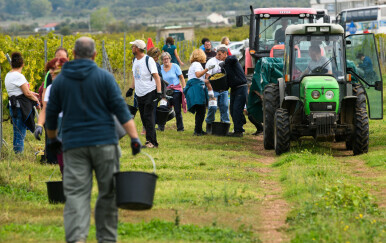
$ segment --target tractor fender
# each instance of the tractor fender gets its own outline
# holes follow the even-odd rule
[[[286,96],[286,98],[285,96],[282,104],[282,108],[287,109],[289,111],[295,110],[294,109],[299,101],[300,101],[299,97],[293,96]]]
[[[285,94],[285,82],[283,78],[278,78],[279,89],[280,101],[280,107],[282,107],[283,102]]]
[[[347,123],[351,124],[352,123],[355,111],[355,106],[357,98],[357,96],[344,96],[342,100],[340,110],[340,116],[341,124],[345,124]]]

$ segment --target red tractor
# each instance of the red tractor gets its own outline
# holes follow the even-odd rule
[[[284,54],[284,50],[285,34],[286,27],[290,25],[297,24],[314,23],[318,19],[323,18],[323,22],[330,22],[329,16],[323,11],[319,11],[309,8],[260,8],[254,9],[250,5],[251,13],[250,15],[236,17],[236,27],[242,27],[244,17],[249,18],[250,29],[249,42],[249,47],[245,48],[245,52],[240,61],[245,67],[245,74],[248,75],[253,73],[255,66],[257,60],[263,57],[278,57],[283,58]]]

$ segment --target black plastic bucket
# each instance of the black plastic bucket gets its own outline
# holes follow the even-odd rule
[[[171,109],[165,106],[160,106],[156,108],[156,116],[157,124],[160,125],[165,125],[168,120],[169,114]]]
[[[222,136],[226,136],[228,134],[230,126],[230,123],[218,122],[212,122],[212,135]]]
[[[63,190],[63,182],[61,181],[48,181],[47,183],[46,181],[48,196],[49,203],[54,204],[61,203],[65,203],[65,198]]]
[[[215,74],[214,74],[209,77],[209,80],[209,81],[214,91],[225,91],[229,89],[227,82],[227,76],[225,73],[224,76],[218,79],[214,80],[210,80]]]
[[[156,168],[154,160],[151,156],[144,152],[141,152],[150,158],[153,163],[153,173],[141,172],[134,171],[120,172],[115,173],[114,175],[116,183],[116,203],[118,207],[122,209],[137,210],[146,210],[152,208],[156,185],[156,181],[158,177],[155,173]]]
[[[129,105],[128,106],[129,110],[133,117],[135,117],[136,114],[138,110],[139,109],[133,106]]]

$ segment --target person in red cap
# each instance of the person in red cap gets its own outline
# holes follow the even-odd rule
[[[156,136],[154,113],[154,108],[158,101],[162,99],[161,81],[156,64],[153,58],[145,54],[146,45],[143,40],[136,40],[132,42],[132,52],[134,56],[133,67],[132,66],[134,80],[126,94],[126,98],[133,95],[134,87],[137,98],[141,119],[146,131],[146,142],[144,146],[148,148],[157,148],[158,144]]]

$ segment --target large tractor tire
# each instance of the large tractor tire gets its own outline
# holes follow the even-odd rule
[[[290,130],[290,121],[288,112],[286,109],[278,108],[275,114],[274,125],[274,143],[275,151],[277,155],[281,155],[281,154],[289,151],[290,149],[290,137],[291,139]]]
[[[356,116],[355,118],[357,111],[363,109],[366,113],[366,118],[367,116],[366,107],[366,96],[365,91],[362,85],[358,83],[353,83],[353,95],[358,97],[357,98],[355,105],[355,112],[354,119],[353,123],[356,130]],[[353,150],[354,148],[354,142],[357,136],[356,131],[354,131],[351,136],[347,136],[346,145],[346,149],[349,150]],[[368,118],[367,118],[367,122],[368,122]]]
[[[369,152],[368,151],[369,139],[369,121],[366,109],[356,109],[356,111],[354,117],[354,134],[352,142],[353,151],[354,155],[358,155]]]
[[[279,85],[277,84],[269,84],[265,87],[264,91],[263,108],[263,119],[264,131],[263,135],[264,141],[264,148],[268,150],[273,149],[274,149],[274,119],[276,110],[279,108],[280,99],[279,90]]]
[[[353,95],[356,96],[357,96],[357,98],[355,106],[356,109],[366,109],[366,96],[365,91],[362,85],[357,83],[353,83]]]

